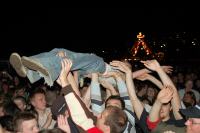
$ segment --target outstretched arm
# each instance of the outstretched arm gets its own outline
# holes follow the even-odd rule
[[[178,120],[182,119],[182,117],[180,113],[179,114],[179,110],[181,106],[180,98],[176,88],[169,76],[168,76],[160,65],[156,60],[149,60],[147,61],[141,61],[146,67],[152,70],[157,72],[160,77],[160,78],[164,85],[170,85],[173,89],[174,93],[173,94],[172,102],[171,100],[174,115],[176,120]]]
[[[98,78],[98,74],[96,73],[92,73],[92,78],[90,87],[91,89],[91,103],[92,111],[96,114],[98,114],[102,112],[104,108],[103,100],[102,99],[101,94],[101,90]]]
[[[156,127],[160,119],[160,112],[162,104],[167,103],[171,100],[173,93],[173,88],[172,90],[169,86],[165,86],[158,94],[156,101],[154,103],[149,115],[149,118],[147,118],[147,124],[150,130],[151,128],[151,130],[154,129]]]
[[[149,74],[145,74],[141,75],[135,79],[142,80],[140,81],[148,80],[155,84],[159,89],[162,89],[163,88],[163,84],[160,82],[162,81],[160,81],[156,78],[153,76]]]
[[[142,104],[139,99],[138,99],[136,94],[135,89],[134,83],[132,77],[132,73],[131,69],[127,66],[126,67],[125,63],[118,61],[112,61],[110,64],[120,70],[126,74],[126,83],[128,91],[129,97],[131,101],[133,108],[134,112],[135,110],[136,115],[138,118],[139,120],[140,118],[142,113],[144,109],[143,105]]]
[[[67,79],[68,77],[68,80],[76,94],[80,97],[81,97],[81,96],[78,85],[77,84],[72,74],[70,73],[69,72]]]
[[[151,71],[145,68],[144,69],[138,70],[133,72],[132,75],[133,79],[139,76],[144,74],[151,73]],[[174,67],[170,66],[161,66],[161,68],[165,71],[163,72],[170,73],[172,72],[172,68]]]
[[[80,98],[72,89],[66,77],[67,77],[68,74],[70,69],[67,59],[64,59],[62,62],[62,68],[61,73],[57,81],[60,86],[67,89],[66,94],[64,97],[67,104],[70,115],[75,124],[77,125],[86,131],[91,132],[91,130],[94,130],[98,132],[98,133],[102,133],[101,131],[94,126],[94,120],[96,120],[96,118],[94,116],[88,109]]]

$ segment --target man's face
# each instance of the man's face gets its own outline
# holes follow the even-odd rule
[[[42,111],[46,109],[46,102],[45,95],[41,93],[38,93],[37,95],[36,93],[31,102],[36,109],[41,110],[42,110]]]
[[[160,111],[160,115],[161,119],[165,120],[165,119],[169,117],[171,106],[171,104],[169,103],[165,105],[163,104]]]
[[[120,101],[115,99],[111,99],[107,101],[107,107],[110,106],[114,106],[119,108],[122,109],[122,106]]]
[[[185,125],[187,126],[187,132],[185,133],[199,133],[200,131],[200,118],[190,118],[186,121]]]
[[[22,129],[21,133],[38,133],[39,131],[38,124],[36,120],[37,119],[33,119],[31,120],[27,120],[21,123],[23,124],[20,126],[22,126],[21,129]]]
[[[22,100],[17,99],[15,100],[14,101],[14,102],[21,111],[24,111],[26,106],[23,102]]]
[[[107,116],[109,115],[107,114],[109,114],[107,110],[105,110],[100,114],[98,115],[97,119],[97,123],[96,124],[97,128],[98,128],[104,132],[104,133],[108,131],[109,126],[108,126],[104,124]]]
[[[186,88],[188,89],[192,89],[193,87],[193,81],[189,80],[188,80],[185,85]]]

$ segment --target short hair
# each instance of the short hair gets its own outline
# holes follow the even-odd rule
[[[110,127],[110,133],[119,133],[123,132],[126,128],[128,119],[126,113],[121,109],[117,107],[111,106],[108,107],[104,110],[107,110],[109,113],[110,114],[106,117],[105,122],[104,124]]]
[[[22,127],[21,126],[24,121],[26,121],[34,119],[37,121],[36,116],[33,114],[29,112],[22,112],[18,113],[15,117],[14,115],[13,123],[14,127],[14,131],[16,131],[17,132],[23,130],[21,129]]]
[[[122,108],[123,111],[125,108],[125,103],[123,99],[118,95],[112,95],[106,99],[105,103],[105,107],[107,107],[107,102],[110,100],[119,100],[121,104]]]
[[[44,94],[45,96],[45,91],[44,90],[40,88],[36,88],[30,95],[30,100],[32,100],[35,96],[37,94]]]
[[[27,104],[26,99],[22,96],[16,96],[16,98],[15,96],[13,100],[21,100],[23,103],[24,104],[26,105]]]
[[[196,97],[193,91],[187,91],[189,92],[185,92],[184,97],[186,95],[190,95],[192,100],[194,101],[193,105],[190,106],[192,106],[196,105]]]
[[[58,128],[53,128],[55,129],[45,129],[38,132],[40,133],[65,133],[65,132]]]
[[[13,126],[13,116],[9,115],[5,115],[5,116],[0,117],[0,124],[2,127],[3,128],[7,130],[8,131],[12,131],[10,132],[14,131]]]

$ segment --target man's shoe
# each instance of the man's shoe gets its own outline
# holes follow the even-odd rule
[[[28,57],[23,56],[21,60],[22,60],[22,64],[29,69],[36,71],[38,71],[45,75],[45,76],[49,76],[48,70],[44,67],[41,65],[43,64],[41,64],[33,59],[32,59]]]
[[[9,61],[11,65],[15,70],[19,76],[24,77],[26,77],[27,73],[27,71],[25,67],[23,66],[20,55],[17,53],[12,53],[10,56]]]

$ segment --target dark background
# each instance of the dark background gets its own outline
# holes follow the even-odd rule
[[[197,16],[199,11],[196,9],[181,8],[175,7],[177,8],[155,8],[151,9],[141,8],[66,8],[30,9],[31,8],[5,9],[1,9],[0,50],[0,59],[4,60],[8,60],[11,53],[14,52],[18,52],[19,54],[28,56],[60,47],[79,52],[92,52],[104,57],[114,58],[122,56],[126,56],[133,44],[137,40],[136,35],[141,31],[146,35],[145,39],[154,53],[161,51],[164,52],[167,60],[176,62],[185,61],[191,62],[192,61],[195,63],[199,62],[200,53],[200,32],[195,32],[198,28],[198,24],[199,22]]]

